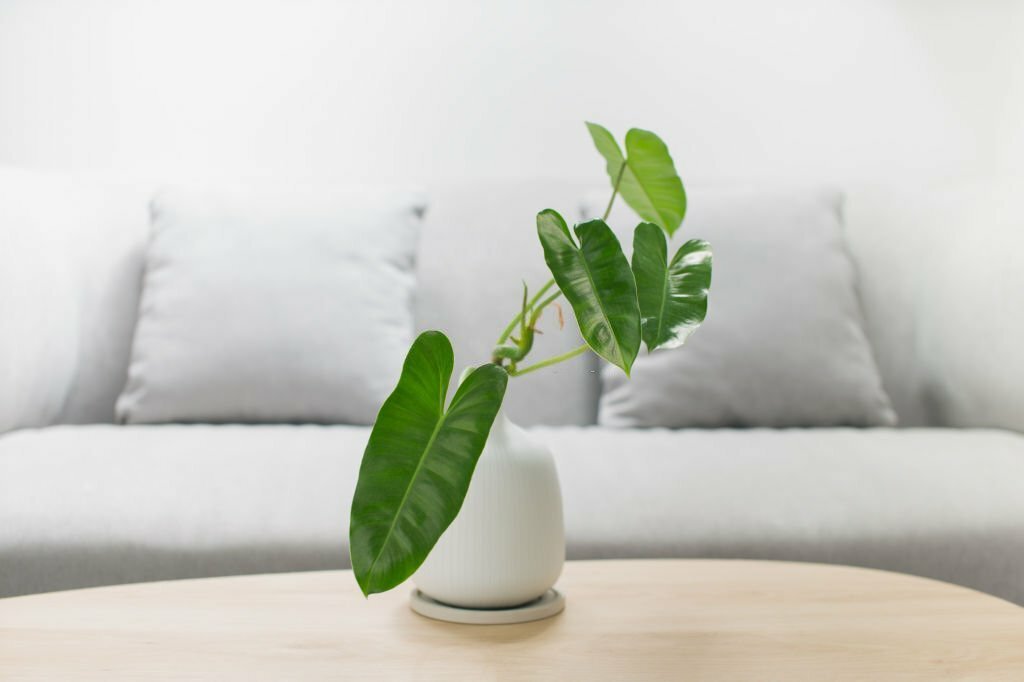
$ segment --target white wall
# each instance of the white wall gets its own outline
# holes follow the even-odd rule
[[[581,123],[585,118],[603,122],[618,132],[631,125],[651,128],[667,139],[687,180],[751,177],[879,181],[950,177],[1018,166],[1024,147],[1023,3],[851,0],[685,2],[565,1],[479,2],[273,2],[265,0],[192,2],[0,0],[0,163],[159,177],[283,174],[431,183],[473,177],[563,176],[598,179],[601,169]]]

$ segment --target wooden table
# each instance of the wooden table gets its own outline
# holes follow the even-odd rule
[[[938,680],[943,679],[1024,680],[1024,608],[967,589],[904,575],[846,567],[753,561],[653,560],[568,563],[560,585],[568,596],[566,612],[547,621],[505,626],[463,626],[428,620],[409,611],[406,587],[364,601],[348,571],[236,577],[117,586],[0,600],[0,679],[105,680],[121,679],[558,680]]]

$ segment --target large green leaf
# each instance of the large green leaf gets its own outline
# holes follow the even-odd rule
[[[682,345],[705,318],[712,270],[712,252],[707,242],[695,239],[684,243],[669,263],[667,256],[667,241],[664,233],[656,224],[642,223],[635,229],[632,262],[633,273],[635,277],[642,320],[643,339],[649,351],[659,347],[674,348]]]
[[[446,411],[445,402],[453,367],[453,351],[449,341],[442,332],[428,331],[417,337],[408,354],[397,386],[382,406],[364,452],[351,510],[350,549],[354,574],[365,595],[390,590],[412,575],[456,516],[463,503],[474,470],[504,396],[508,375],[503,368],[488,363],[471,371],[461,383]]]
[[[667,147],[659,137],[652,132],[634,128],[627,132],[625,140],[626,154],[624,155],[611,133],[600,125],[587,122],[587,126],[597,149],[606,161],[606,169],[613,185],[618,181],[618,191],[627,204],[643,219],[660,225],[671,236],[678,229],[685,215],[687,203],[685,191]]]
[[[580,243],[578,247],[561,215],[549,208],[537,215],[537,228],[547,264],[557,284],[574,310],[583,338],[597,354],[623,369],[628,374],[641,344],[640,315],[635,284],[629,263],[612,231],[603,221],[593,220],[576,226],[575,231]]]

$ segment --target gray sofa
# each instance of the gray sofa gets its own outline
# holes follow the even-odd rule
[[[846,208],[849,243],[857,264],[869,338],[902,427],[894,429],[613,430],[594,426],[599,388],[597,360],[588,356],[512,382],[507,405],[511,419],[533,428],[555,451],[563,489],[569,558],[654,557],[731,557],[843,563],[898,571],[952,581],[1024,604],[1024,435],[1024,367],[1016,352],[1024,332],[1019,296],[1024,280],[1010,265],[1012,216],[978,211],[1011,189],[990,183],[954,191],[851,192]],[[232,425],[121,426],[113,423],[115,398],[123,385],[136,310],[146,232],[144,190],[109,187],[77,193],[59,208],[41,206],[33,230],[40,236],[18,241],[19,260],[47,256],[32,271],[67,274],[44,288],[27,292],[8,274],[1,293],[14,311],[0,333],[4,382],[0,405],[9,415],[0,436],[0,596],[136,581],[347,567],[347,511],[368,429],[360,426]],[[541,282],[546,275],[531,223],[537,209],[555,205],[570,214],[590,184],[525,182],[434,188],[419,263],[418,326],[449,331],[460,365],[482,358],[515,308],[521,280]],[[540,357],[578,344],[574,331],[542,336]],[[977,241],[957,240],[965,220],[985,239],[985,266],[977,268]],[[54,407],[29,414],[17,406],[31,402]],[[14,199],[0,202],[9,230]],[[51,314],[26,313],[50,305]],[[1017,292],[1016,306],[1002,297]]]

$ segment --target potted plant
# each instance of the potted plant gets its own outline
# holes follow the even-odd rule
[[[682,224],[686,209],[686,194],[666,145],[652,132],[632,128],[626,135],[624,152],[607,129],[589,122],[587,128],[606,165],[613,191],[603,218],[576,225],[572,231],[556,210],[545,209],[536,216],[537,231],[552,278],[530,296],[525,287],[519,313],[500,335],[488,363],[465,370],[451,401],[446,402],[454,361],[452,346],[442,331],[426,331],[413,342],[395,389],[381,408],[364,452],[351,510],[350,547],[354,575],[364,595],[387,591],[413,576],[421,592],[441,602],[464,608],[506,608],[540,598],[557,580],[565,557],[559,488],[551,453],[499,414],[508,380],[562,362],[590,350],[628,374],[643,342],[649,351],[680,346],[705,318],[711,275],[711,248],[698,238],[684,243],[669,260],[668,240]],[[585,343],[571,352],[526,365],[540,314],[563,295],[573,311]],[[631,263],[606,221],[618,195],[644,220],[635,228]]]

